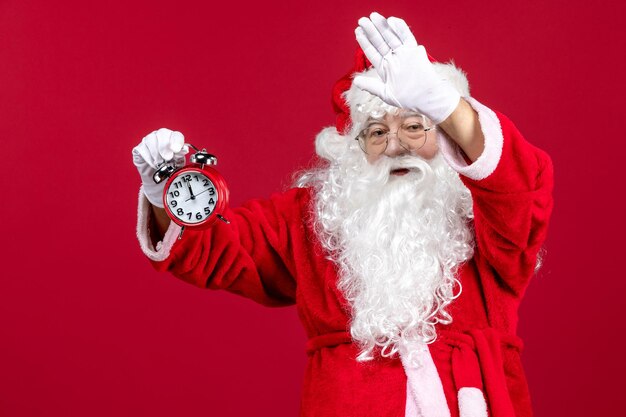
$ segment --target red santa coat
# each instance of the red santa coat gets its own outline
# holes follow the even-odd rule
[[[444,390],[446,410],[425,405],[418,412],[410,411],[411,388],[400,359],[381,359],[363,363],[355,361],[358,350],[349,335],[349,310],[342,293],[336,288],[338,268],[327,256],[311,227],[313,195],[312,189],[293,189],[265,200],[255,200],[228,212],[229,225],[220,222],[205,232],[186,231],[182,240],[177,241],[178,226],[171,226],[162,242],[153,249],[147,229],[149,208],[145,199],[140,197],[138,233],[141,245],[158,271],[169,271],[181,279],[203,288],[222,289],[247,297],[267,306],[296,305],[308,338],[306,349],[308,358],[302,395],[301,416],[394,417],[413,414],[463,416],[482,415],[472,393],[482,389],[490,417],[532,416],[529,394],[520,358],[521,342],[516,335],[518,307],[536,265],[537,255],[545,238],[552,205],[553,175],[551,161],[545,153],[529,144],[507,118],[468,98],[479,116],[485,139],[485,153],[469,166],[453,143],[442,137],[439,143],[446,159],[460,176],[473,195],[476,246],[473,258],[461,267],[458,276],[463,288],[462,295],[448,307],[454,322],[437,328],[438,338],[428,348],[439,382],[414,380],[416,390],[424,388],[426,403],[432,398],[428,390],[437,385]]]

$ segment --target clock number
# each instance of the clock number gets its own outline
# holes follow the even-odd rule
[[[196,217],[197,220],[201,220],[202,218],[202,216],[200,212],[197,212],[195,217]]]
[[[176,207],[177,205],[177,201],[175,200],[173,200],[169,203],[173,206],[171,207]]]
[[[186,175],[182,178],[183,180],[183,181],[187,182],[191,182],[191,176],[192,175],[188,174]]]
[[[211,198],[208,203],[208,204],[213,205],[215,204],[215,200],[214,202],[213,198]]]
[[[205,215],[209,215],[211,212],[211,211],[209,207],[204,207],[204,211]]]
[[[180,216],[181,216],[185,213],[184,212],[182,208],[178,208],[177,210],[177,214]]]
[[[197,175],[194,175],[195,180],[198,182],[199,182],[199,179]]]
[[[204,187],[210,186],[209,185],[209,180],[207,179],[203,179],[204,185],[203,183]]]
[[[211,196],[215,195],[215,190],[213,187],[208,190],[208,191]]]
[[[180,195],[179,191],[175,190],[173,192],[169,192],[169,193],[172,197],[173,198],[178,197]]]
[[[173,184],[176,186],[177,190],[178,188],[182,188],[182,185],[181,181],[177,181]]]

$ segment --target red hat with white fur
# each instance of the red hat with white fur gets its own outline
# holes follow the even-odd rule
[[[371,98],[371,94],[359,89],[352,83],[354,76],[358,73],[369,71],[374,71],[371,64],[360,47],[357,47],[354,59],[354,65],[348,72],[337,81],[333,87],[332,94],[332,102],[333,108],[336,114],[336,121],[335,125],[338,132],[342,135],[352,125],[355,113],[367,96]],[[429,59],[433,64],[437,72],[443,77],[449,80],[463,97],[469,97],[469,85],[465,73],[451,62],[447,63],[439,63],[434,60],[432,56],[428,55]]]

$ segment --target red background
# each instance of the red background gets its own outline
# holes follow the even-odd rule
[[[216,153],[235,204],[285,188],[292,172],[311,160],[314,134],[334,120],[329,101],[332,83],[351,66],[356,20],[372,10],[405,18],[432,55],[443,61],[452,57],[469,75],[474,97],[511,117],[529,140],[552,154],[556,171],[555,207],[545,265],[530,287],[521,312],[520,333],[526,341],[524,358],[537,416],[622,415],[625,371],[623,306],[625,285],[623,269],[625,221],[621,162],[624,150],[624,9],[615,2],[528,1],[426,2],[315,1],[302,3],[184,2],[49,2],[0,1],[0,130],[2,158],[2,270],[0,284],[0,416],[296,416],[304,362],[304,337],[294,308],[266,309],[228,294],[203,291],[153,271],[140,252],[134,234],[138,177],[131,161],[131,149],[147,132],[163,126],[184,132],[188,140]]]

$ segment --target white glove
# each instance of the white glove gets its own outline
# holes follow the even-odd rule
[[[154,131],[143,138],[140,144],[133,148],[132,152],[133,156],[133,163],[137,168],[141,177],[143,185],[142,188],[144,193],[151,204],[157,207],[163,208],[163,190],[165,185],[165,181],[158,184],[154,182],[153,176],[159,166],[165,162],[173,161],[177,167],[185,165],[185,156],[188,152],[188,146],[184,142],[184,136],[181,132],[169,130],[170,129],[163,128]]]
[[[425,48],[417,43],[407,24],[401,19],[393,17],[386,19],[375,11],[369,18],[363,17],[358,21],[359,26],[355,30],[357,41],[381,79],[358,76],[353,80],[356,86],[377,96],[390,105],[418,112],[425,115],[435,123],[440,123],[454,111],[460,100],[460,95],[450,82],[438,75],[428,58]]]

